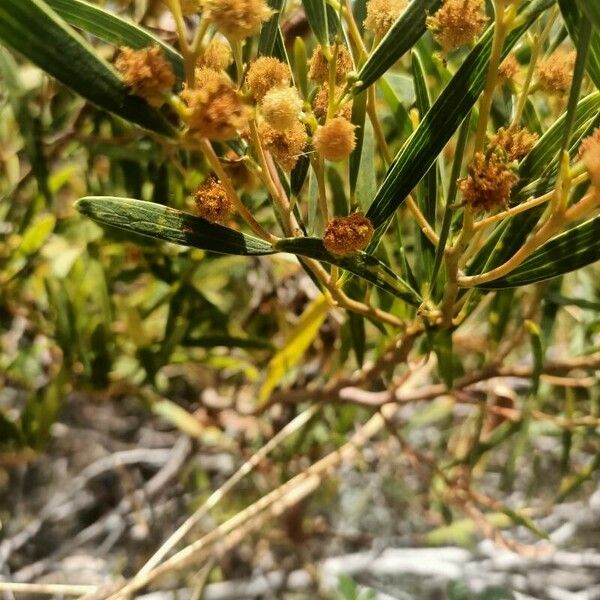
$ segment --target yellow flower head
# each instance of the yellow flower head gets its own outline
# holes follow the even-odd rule
[[[210,222],[222,224],[226,222],[232,212],[232,203],[228,196],[224,187],[219,181],[214,178],[210,178],[194,191],[194,198],[199,215]]]
[[[584,139],[580,147],[579,154],[588,171],[592,184],[600,195],[600,128],[597,128],[592,135]]]
[[[485,11],[485,0],[445,0],[440,9],[433,15],[427,18],[427,27],[432,33],[435,39],[447,52],[471,43],[481,34],[488,20]]]
[[[280,130],[284,130],[292,126],[298,119],[303,104],[295,87],[276,87],[268,91],[265,95],[260,105],[262,114],[266,121],[274,128]]]
[[[265,0],[204,0],[203,4],[206,17],[213,22],[220,31],[229,38],[235,40],[241,40],[259,33],[262,23],[266,22],[274,13]]]
[[[531,132],[525,128],[512,127],[510,128],[500,128],[497,133],[493,134],[489,139],[489,146],[494,147],[501,148],[506,154],[509,161],[520,160],[528,154],[539,137],[537,134]]]
[[[351,122],[342,117],[336,117],[326,122],[324,125],[318,127],[313,139],[313,143],[315,150],[327,160],[336,161],[343,160],[349,156],[356,146],[355,127]]]
[[[400,16],[407,6],[407,0],[370,0],[367,4],[367,15],[364,24],[365,29],[381,39],[389,30],[398,17]]]
[[[309,75],[310,79],[317,83],[324,83],[328,81],[329,77],[329,63],[324,54],[321,46],[317,46],[314,50],[309,63]],[[348,73],[353,70],[353,64],[351,56],[347,48],[342,45],[338,45],[336,60],[336,83],[340,84],[344,82]],[[335,47],[331,46],[330,48],[332,55]]]
[[[114,64],[121,75],[126,86],[130,89],[131,93],[144,98],[151,105],[157,107],[161,105],[175,83],[175,76],[171,65],[163,56],[160,47],[157,45],[152,47],[136,50],[126,47],[122,48]]]
[[[537,69],[538,79],[540,86],[547,92],[560,94],[564,94],[569,91],[571,84],[576,56],[575,51],[568,51],[562,48],[560,48],[555,51],[545,60],[540,63]]]
[[[286,87],[290,85],[291,79],[291,73],[288,65],[273,57],[268,57],[262,56],[251,63],[246,76],[245,82],[249,92],[257,102],[261,101],[267,92],[274,87]]]
[[[323,241],[326,250],[333,254],[342,256],[351,254],[364,249],[372,238],[374,230],[373,226],[369,219],[359,212],[343,217],[336,217],[329,221],[325,229]]]
[[[459,182],[459,189],[462,191],[465,203],[476,209],[487,211],[506,206],[510,197],[512,190],[518,181],[518,177],[509,166],[501,152],[492,151],[485,154],[478,151],[468,170],[468,176]]]
[[[259,135],[261,142],[268,151],[272,153],[274,157],[285,171],[291,171],[296,164],[306,145],[308,138],[304,125],[301,122],[297,121],[284,132],[275,129],[268,124],[264,122],[259,125]]]

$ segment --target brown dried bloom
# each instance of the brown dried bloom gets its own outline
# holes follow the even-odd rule
[[[233,62],[232,52],[229,45],[215,38],[213,38],[205,49],[198,61],[198,67],[203,68],[209,68],[217,71],[224,70]]]
[[[336,217],[329,221],[326,227],[324,234],[323,242],[326,249],[330,253],[344,256],[364,249],[372,238],[374,230],[373,226],[369,219],[359,212],[343,217]]]
[[[193,195],[197,208],[199,216],[211,222],[222,224],[226,222],[232,211],[232,203],[226,192],[224,186],[216,179],[211,177],[196,189]]]
[[[299,114],[302,109],[303,104],[295,87],[289,87],[285,88],[273,88],[266,93],[261,103],[261,111],[266,121],[274,128],[282,131],[292,126],[298,119]]]
[[[407,0],[369,0],[367,7],[367,15],[364,24],[365,29],[378,37],[383,37],[389,30],[395,21],[403,12],[407,4]]]
[[[250,93],[256,101],[261,101],[267,92],[274,87],[289,87],[291,80],[291,75],[289,66],[275,58],[263,56],[257,59],[251,63],[246,76],[246,85]]]
[[[514,54],[510,53],[507,57],[500,65],[498,70],[498,74],[499,82],[502,83],[513,80],[518,73],[520,68],[520,64]]]
[[[121,75],[126,86],[130,89],[131,93],[144,98],[152,106],[159,107],[164,101],[165,95],[169,93],[175,82],[175,76],[171,65],[163,56],[160,47],[157,45],[152,47],[135,50],[128,47],[122,48],[114,64]]]
[[[440,9],[433,15],[427,18],[427,27],[432,33],[436,41],[448,52],[470,43],[481,34],[488,20],[485,11],[485,5],[484,0],[446,0]]]
[[[328,81],[329,77],[329,64],[323,53],[322,47],[319,45],[314,50],[309,63],[309,75],[310,79],[317,83],[324,83]],[[353,68],[353,64],[352,59],[348,50],[345,46],[338,45],[337,49],[336,64],[336,83],[339,84],[345,81],[347,75]],[[335,46],[330,46],[332,54]]]
[[[501,206],[506,206],[511,194],[512,189],[516,185],[518,178],[504,159],[501,153],[494,151],[486,153],[477,152],[468,170],[468,176],[459,182],[459,189],[462,191],[465,203],[471,205],[473,208],[488,211]]]
[[[345,160],[354,149],[356,144],[355,127],[351,122],[342,117],[336,117],[326,122],[324,125],[318,127],[313,139],[313,143],[315,150],[327,160],[336,161]]]
[[[329,87],[327,83],[323,83],[313,101],[313,108],[315,115],[318,119],[322,119],[326,117],[328,109],[329,99]],[[339,107],[335,115],[343,117],[348,120],[351,120],[352,110],[352,101],[348,101]],[[336,99],[339,98],[343,90],[343,86],[337,86],[335,92]]]
[[[600,195],[600,128],[596,128],[594,133],[583,140],[580,147],[579,154],[588,171],[592,184]]]
[[[573,71],[576,58],[576,52],[560,48],[555,51],[545,60],[540,63],[537,69],[538,79],[540,86],[547,92],[563,94],[569,91],[573,75]]]
[[[489,146],[501,148],[506,154],[509,161],[520,160],[528,154],[539,137],[536,133],[531,132],[525,128],[511,127],[509,128],[500,128],[497,133],[490,136],[489,141]]]
[[[267,21],[274,13],[265,0],[204,0],[203,4],[207,18],[214,22],[218,29],[230,39],[241,40],[258,33],[263,22]]]
[[[297,120],[291,127],[284,132],[276,130],[267,123],[262,122],[259,126],[259,136],[266,149],[271,152],[284,170],[289,171],[293,169],[297,162],[306,145],[308,138],[304,125]]]
[[[195,89],[186,88],[181,93],[181,98],[187,106],[190,113],[187,120],[190,131],[212,140],[225,141],[237,137],[237,131],[246,127],[249,114],[249,109],[242,102],[234,87],[224,74],[210,69],[197,69],[196,76],[199,86]]]

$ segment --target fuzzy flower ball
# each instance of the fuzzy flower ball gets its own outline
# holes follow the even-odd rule
[[[261,111],[263,116],[269,125],[278,130],[283,131],[291,127],[298,118],[299,114],[302,109],[303,103],[298,94],[296,88],[290,87],[286,88],[273,88],[266,93],[261,104]]]
[[[512,127],[510,128],[501,128],[489,138],[489,146],[496,147],[502,149],[506,154],[509,161],[520,160],[526,156],[532,149],[539,136],[531,132],[525,128]]]
[[[333,254],[341,256],[348,255],[364,249],[372,238],[374,230],[373,226],[369,219],[359,212],[343,217],[337,217],[330,220],[325,229],[323,241],[326,250]]]
[[[215,24],[220,31],[229,38],[235,40],[241,40],[259,33],[262,24],[268,20],[274,13],[265,0],[204,0],[203,4],[205,16]]]
[[[309,63],[309,78],[316,83],[322,84],[329,81],[329,63],[324,54],[321,46],[317,46],[314,50]],[[336,84],[340,84],[344,82],[348,73],[353,70],[353,64],[351,56],[348,50],[345,46],[339,45],[337,49],[335,68]],[[333,55],[334,46],[330,46],[330,50]]]
[[[559,48],[546,59],[539,64],[537,71],[538,81],[543,90],[550,93],[561,94],[566,94],[569,90],[571,85],[576,57],[575,51],[569,51]]]
[[[600,195],[600,128],[597,128],[592,135],[584,139],[580,147],[579,154],[588,172],[592,184]]]
[[[290,128],[283,132],[271,127],[268,123],[264,122],[259,125],[259,135],[261,142],[268,151],[272,153],[275,159],[285,171],[290,171],[294,168],[308,141],[308,136],[305,127],[300,121],[296,121]]]
[[[288,87],[291,82],[291,75],[289,66],[275,58],[263,56],[258,58],[250,64],[245,81],[248,91],[257,102],[261,101],[267,92],[273,88],[280,87]]]
[[[216,179],[210,178],[197,188],[194,194],[194,198],[199,216],[211,222],[221,224],[226,222],[232,212],[232,204],[223,185]]]
[[[385,36],[395,21],[403,12],[407,5],[407,0],[369,0],[367,7],[367,15],[364,24],[365,29],[379,38]]]
[[[435,39],[447,52],[471,43],[481,34],[488,20],[485,10],[485,0],[445,0],[440,9],[433,15],[427,18],[427,27],[432,33]]]
[[[166,94],[168,94],[175,83],[175,76],[171,65],[164,57],[158,45],[152,47],[136,50],[126,47],[122,48],[114,65],[121,75],[124,83],[130,90],[132,94],[142,97],[152,106],[158,107],[163,104]]]
[[[326,122],[324,125],[318,127],[313,139],[313,143],[315,150],[327,160],[336,161],[340,161],[346,159],[354,149],[356,144],[355,127],[351,122],[342,117],[336,117]]]

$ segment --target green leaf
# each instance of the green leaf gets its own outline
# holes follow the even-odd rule
[[[296,324],[291,331],[283,346],[272,358],[269,362],[266,369],[266,376],[258,395],[258,407],[263,406],[267,401],[271,393],[289,370],[295,366],[314,340],[318,333],[320,328],[326,317],[329,309],[329,305],[325,296],[321,294],[307,307]]]
[[[600,30],[600,5],[597,1],[591,0],[578,0],[579,6],[587,18],[592,22],[594,27]]]
[[[153,203],[134,199],[101,196],[99,197],[84,197],[77,202],[76,207],[83,214],[102,224],[172,243],[199,248],[216,253],[240,255],[264,255],[274,253],[273,248],[269,243],[259,239],[207,221],[194,215]]]
[[[262,25],[260,33],[258,49],[258,56],[268,56],[272,55],[278,33],[279,21],[281,11],[284,4],[285,0],[268,0],[269,7],[275,11],[274,13],[268,21]]]
[[[143,48],[154,45],[159,45],[165,57],[172,65],[178,79],[182,80],[184,76],[184,66],[182,57],[173,47],[143,28],[132,22],[128,21],[105,10],[100,7],[81,0],[46,0],[47,4],[68,23],[118,47],[126,46],[136,49]]]
[[[367,214],[381,235],[381,231],[395,211],[427,172],[476,101],[484,88],[493,37],[493,27],[490,27],[467,57],[453,78],[440,95],[414,132],[397,154]],[[535,0],[525,6],[520,15],[520,25],[508,35],[501,55],[505,57],[534,20],[545,10],[554,4],[555,0]],[[371,248],[377,243],[378,235],[371,244]]]
[[[539,248],[517,268],[506,276],[479,286],[482,289],[491,290],[522,286],[553,278],[589,265],[600,259],[600,215],[563,233],[547,242]]]
[[[576,46],[578,43],[580,30],[582,19],[589,18],[586,14],[585,18],[578,9],[576,2],[573,0],[558,0],[561,12],[569,34]],[[587,65],[587,70],[597,88],[600,88],[600,29],[596,29],[593,33],[590,49],[590,54]],[[584,0],[578,5],[588,4],[590,5],[597,4],[597,0]]]
[[[304,256],[339,266],[341,268],[348,271],[415,306],[419,306],[422,300],[420,296],[411,286],[375,257],[364,252],[360,252],[347,256],[338,256],[327,252],[321,239],[306,237],[304,238],[287,238],[279,241],[273,246],[276,250]]]
[[[358,73],[358,82],[354,89],[354,93],[358,93],[368,87],[386,72],[396,61],[416,43],[426,30],[426,20],[427,14],[435,11],[441,5],[441,0],[413,0],[398,18],[384,37],[371,54]]]
[[[327,13],[325,0],[302,0],[307,19],[315,36],[323,48],[329,48],[329,37]]]
[[[3,0],[0,4],[0,41],[10,46],[59,81],[99,107],[152,131],[165,135],[174,135],[174,130],[159,111],[152,108],[142,99],[130,94],[112,67],[98,56],[94,48],[73,31],[43,0]]]

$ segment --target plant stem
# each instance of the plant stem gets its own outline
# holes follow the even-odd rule
[[[488,122],[498,75],[498,68],[500,64],[502,56],[502,52],[507,31],[507,19],[504,11],[506,0],[494,0],[495,14],[495,27],[494,36],[487,76],[485,88],[480,101],[479,120],[475,140],[474,153],[482,151],[484,146]]]
[[[412,213],[421,230],[427,237],[431,241],[434,246],[438,246],[440,239],[429,223],[410,194],[406,198],[405,202]]]

